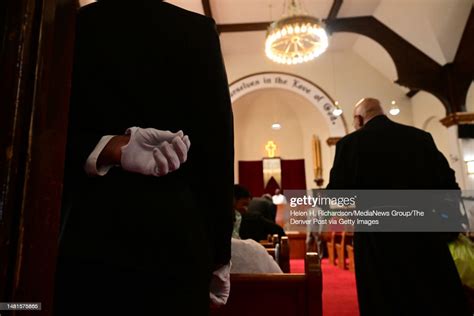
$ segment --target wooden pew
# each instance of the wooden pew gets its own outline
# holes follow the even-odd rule
[[[266,248],[274,248],[279,241],[279,236],[278,234],[274,234],[274,235],[269,234],[267,238],[267,240],[260,240],[262,241],[258,242]]]
[[[290,273],[290,249],[289,240],[287,236],[282,236],[280,240],[278,234],[276,234],[272,236],[272,241],[271,245],[274,247],[269,247],[266,241],[261,241],[260,244],[264,245],[268,253],[273,257],[280,267],[284,273]]]
[[[304,259],[307,251],[306,242],[307,234],[306,232],[288,231],[286,233],[287,237],[288,235],[291,251],[291,259]]]
[[[335,248],[336,236],[336,232],[331,232],[330,239],[326,242],[328,255],[328,260],[330,264],[334,265],[336,264],[335,259],[335,255],[336,251]]]
[[[342,232],[341,237],[339,242],[335,244],[336,251],[337,257],[337,266],[342,269],[344,269],[349,268],[346,266],[347,250],[347,245],[352,245],[353,233],[351,232]]]
[[[289,273],[290,271],[290,247],[289,240],[287,236],[282,236],[280,242],[276,247],[277,247],[277,254],[276,258],[277,262],[284,273]]]
[[[340,241],[339,242],[335,244],[336,253],[337,257],[337,266],[342,269],[346,268],[345,262],[346,256],[346,244],[347,240],[346,236],[346,232],[342,232]]]
[[[348,270],[352,272],[355,272],[354,254],[354,252],[353,245],[347,245],[346,247],[347,251],[349,264],[348,265]]]
[[[315,252],[306,254],[305,263],[305,273],[301,274],[231,274],[231,286],[230,295],[226,306],[211,311],[211,316],[244,316],[249,315],[294,316],[322,316],[322,279],[319,255]]]
[[[349,271],[354,272],[355,272],[354,252],[353,243],[353,233],[348,233],[350,237],[350,238],[347,245],[346,244],[346,248],[348,259],[348,263],[349,261],[348,267]]]

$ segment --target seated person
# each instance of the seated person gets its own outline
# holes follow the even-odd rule
[[[265,218],[273,222],[275,222],[276,214],[276,210],[277,212],[276,205],[272,203],[271,195],[269,198],[265,195],[260,198],[253,198],[250,202],[248,206],[248,212],[250,213],[259,214],[263,216]]]
[[[252,239],[258,242],[267,238],[268,234],[277,234],[281,237],[286,235],[282,227],[274,222],[262,216],[261,214],[248,212],[248,208],[251,201],[251,194],[246,188],[237,184],[234,187],[234,209],[236,212],[236,219],[234,222],[234,233],[232,237],[244,239]]]
[[[231,251],[231,268],[230,273],[283,273],[278,264],[262,245],[252,239],[244,240],[232,238]]]
[[[251,196],[249,191],[242,186],[235,184],[234,187],[234,226],[233,230],[232,237],[240,239],[239,233],[242,219],[242,214],[247,212],[248,207],[251,200]]]

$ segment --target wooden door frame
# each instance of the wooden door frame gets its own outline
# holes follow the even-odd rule
[[[74,40],[76,0],[5,0],[3,9],[6,17],[2,25],[3,43],[0,47],[0,152],[0,211],[3,217],[0,221],[0,302],[42,302],[42,312],[20,312],[21,315],[51,315],[54,289],[54,275],[56,258],[66,138]]]

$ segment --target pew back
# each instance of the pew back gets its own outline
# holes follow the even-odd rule
[[[256,315],[286,316],[290,315],[295,316],[322,316],[322,281],[320,261],[318,253],[307,253],[305,260],[305,274],[231,274],[231,290],[229,299],[226,306],[212,311],[211,316],[233,316]]]

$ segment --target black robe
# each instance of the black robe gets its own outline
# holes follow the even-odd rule
[[[138,1],[105,1],[85,6],[78,14],[74,71],[70,112],[63,206],[63,224],[58,261],[56,301],[58,315],[109,315],[119,312],[134,315],[159,315],[164,308],[171,308],[177,316],[191,312],[197,315],[206,315],[209,305],[209,284],[211,272],[217,265],[229,263],[233,217],[233,121],[227,80],[215,24],[212,19],[159,1],[142,0]],[[87,177],[84,171],[85,161],[103,135],[123,135],[125,130],[132,126],[184,132],[192,142],[187,160],[179,170],[162,177],[143,176],[114,168],[104,177]]]
[[[258,242],[263,240],[267,240],[268,235],[278,234],[280,238],[282,236],[286,236],[284,229],[279,225],[258,213],[247,212],[247,213],[242,214],[242,219],[240,227],[239,234],[241,239],[252,239]]]
[[[446,242],[448,234],[428,233],[381,233],[356,232],[354,238],[354,248],[357,288],[361,316],[442,315],[470,315],[467,306],[460,279]],[[430,134],[415,128],[395,123],[383,115],[372,119],[363,128],[342,138],[337,144],[334,164],[330,174],[328,189],[378,189],[382,190],[401,189],[438,189],[455,190],[459,189],[452,170],[444,156],[438,151]]]

